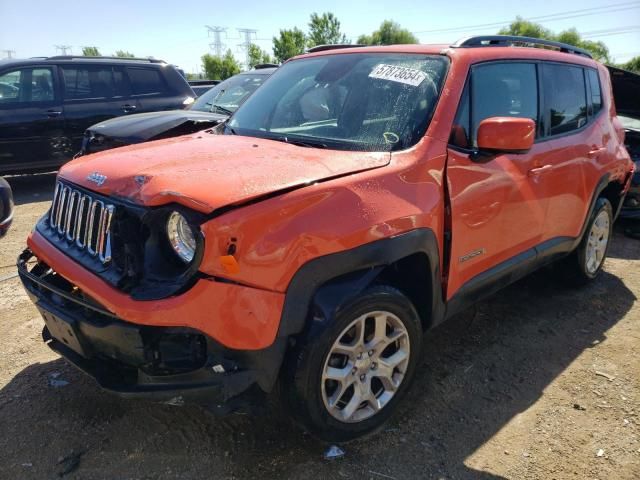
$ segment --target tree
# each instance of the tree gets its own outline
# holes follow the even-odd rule
[[[561,42],[584,49],[590,52],[596,60],[606,63],[610,63],[610,56],[608,48],[602,41],[592,41],[583,39],[579,33],[575,28],[565,30],[557,34],[539,24],[525,20],[520,17],[516,17],[516,20],[507,27],[500,30],[497,34],[510,35],[525,36],[550,40]]]
[[[307,40],[307,46],[312,47],[319,45],[336,44],[343,44],[350,43],[340,29],[340,22],[333,13],[328,12],[321,15],[313,12],[310,17],[309,28],[309,32]]]
[[[96,57],[101,56],[101,55],[97,47],[93,46],[88,46],[86,47],[82,47],[82,55],[85,56],[91,56]]]
[[[255,65],[267,63],[277,63],[267,52],[262,50],[258,45],[254,44],[249,44],[249,63],[248,67],[251,68],[255,67]]]
[[[117,50],[114,55],[114,56],[118,57],[127,58],[133,58],[136,56],[135,55],[127,51],[123,50]]]
[[[636,56],[627,62],[618,66],[626,70],[640,74],[640,56]]]
[[[515,20],[507,27],[500,30],[497,34],[505,35],[525,36],[535,38],[547,39],[552,40],[554,36],[552,32],[539,24],[525,20],[518,15]]]
[[[306,41],[305,34],[297,27],[291,30],[280,30],[279,37],[273,37],[273,51],[277,62],[282,63],[290,58],[303,53],[305,49]]]
[[[411,44],[419,43],[418,39],[411,32],[406,29],[401,28],[399,24],[390,20],[384,20],[379,29],[375,31],[370,35],[362,35],[357,39],[357,44],[374,45]]]
[[[210,54],[206,54],[201,57],[206,77],[213,80],[223,80],[237,74],[241,71],[240,63],[235,58],[231,50],[229,48],[223,57],[217,57]]]

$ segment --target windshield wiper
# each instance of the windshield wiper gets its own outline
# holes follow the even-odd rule
[[[212,107],[217,110],[224,114],[231,116],[234,112],[231,110],[216,104],[215,103]]]
[[[269,139],[279,141],[290,144],[303,147],[314,148],[320,148],[324,149],[329,147],[327,145],[321,142],[293,139],[285,136],[283,137],[266,137]]]

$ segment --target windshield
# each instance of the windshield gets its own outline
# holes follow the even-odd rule
[[[192,110],[228,114],[233,113],[241,105],[243,101],[261,85],[268,76],[267,74],[240,74],[230,78],[213,87],[202,95],[198,97],[191,107]]]
[[[411,54],[373,53],[329,55],[290,61],[281,67],[264,86],[248,99],[228,123],[227,133],[268,138],[311,146],[350,150],[385,151],[404,149],[416,143],[425,132],[436,103],[448,65],[446,57]]]

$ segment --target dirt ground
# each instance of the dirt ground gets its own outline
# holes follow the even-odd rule
[[[327,445],[293,427],[279,411],[260,416],[234,415],[219,419],[195,407],[175,407],[119,399],[100,390],[95,384],[49,350],[41,341],[42,322],[16,278],[4,279],[15,272],[15,260],[30,229],[47,208],[53,188],[54,175],[9,178],[15,193],[17,205],[15,225],[0,246],[0,479],[37,478],[111,479],[204,478],[228,479],[261,478],[480,479],[639,479],[640,471],[640,309],[636,299],[640,291],[640,242],[616,233],[603,276],[585,289],[571,289],[563,285],[552,268],[538,272],[429,333],[422,366],[403,406],[387,428],[373,436],[344,445],[345,456],[331,461],[322,458]]]

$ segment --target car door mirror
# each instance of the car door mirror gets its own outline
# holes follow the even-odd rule
[[[532,147],[535,137],[536,125],[534,121],[528,118],[508,117],[490,117],[480,122],[477,133],[477,143],[479,150],[484,151],[516,153],[523,153],[528,151]]]

